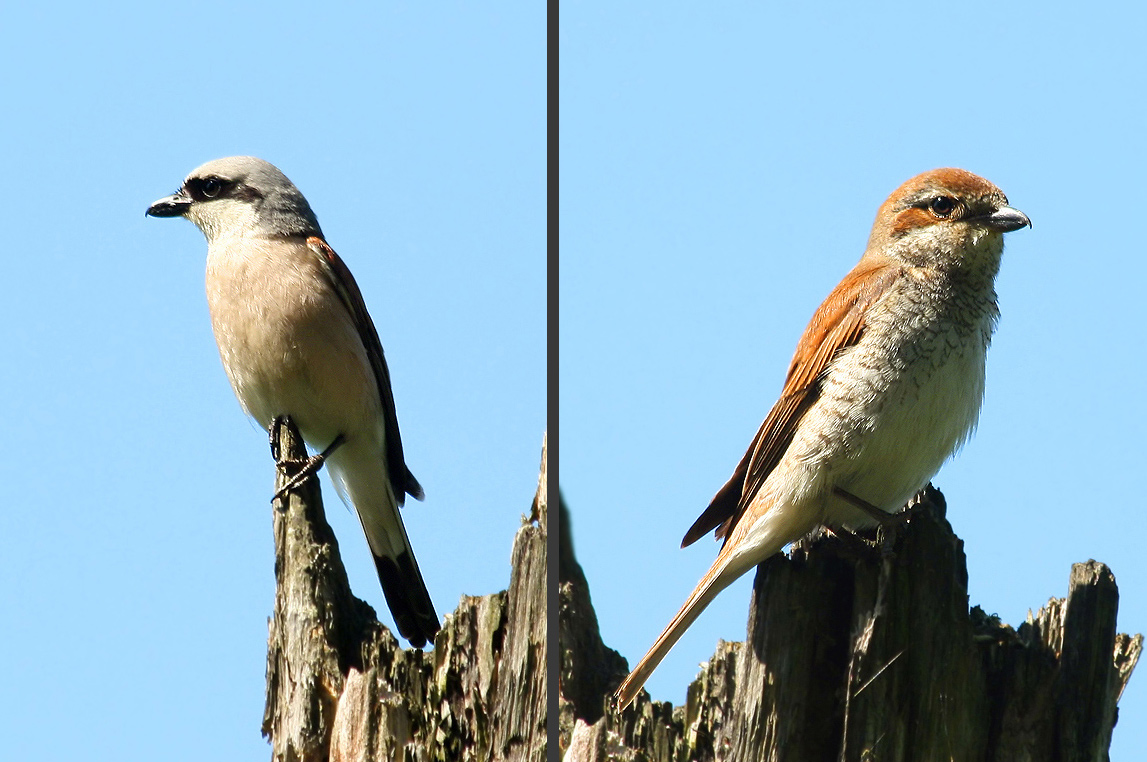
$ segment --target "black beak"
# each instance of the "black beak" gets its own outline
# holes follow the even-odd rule
[[[192,200],[181,190],[176,193],[158,200],[149,207],[146,212],[146,216],[161,217],[170,217],[183,216],[191,206]]]
[[[988,228],[1001,232],[1010,232],[1025,227],[1031,227],[1031,221],[1023,212],[1008,206],[1004,206],[981,219]]]

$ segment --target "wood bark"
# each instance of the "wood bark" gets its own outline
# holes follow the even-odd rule
[[[606,699],[626,673],[624,660],[601,643],[585,580],[562,533],[560,620],[562,667],[559,745],[567,762],[751,760],[850,761],[970,760],[999,762],[1105,760],[1117,714],[1116,704],[1142,650],[1142,635],[1116,634],[1117,588],[1111,570],[1094,560],[1072,566],[1067,598],[1052,600],[1016,630],[968,603],[964,547],[945,519],[943,495],[929,486],[903,529],[874,549],[851,537],[822,532],[797,544],[789,556],[778,554],[757,567],[746,643],[719,643],[715,654],[688,689],[685,707],[651,701],[646,691],[621,715],[607,709]]]
[[[490,595],[466,598],[445,620],[431,651],[404,649],[377,619],[372,608],[351,593],[334,534],[325,520],[317,477],[274,502],[276,596],[268,643],[266,704],[262,731],[271,743],[273,762],[358,762],[456,760],[541,762],[546,756],[546,503],[545,446],[543,442],[541,478],[531,511],[513,540],[509,590]],[[307,454],[296,429],[288,420],[273,433],[278,492]]]

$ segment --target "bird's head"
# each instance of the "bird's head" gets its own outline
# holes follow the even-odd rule
[[[247,233],[269,237],[322,235],[316,218],[305,198],[288,178],[272,164],[251,156],[237,156],[211,161],[193,170],[187,177],[177,192],[153,203],[147,210],[148,215],[158,217],[182,216],[196,224],[210,242],[222,236]]]
[[[979,272],[994,277],[1003,247],[1003,233],[1032,225],[1027,216],[1011,206],[1002,191],[989,181],[962,169],[944,168],[926,172],[910,179],[893,192],[879,209],[868,244],[867,256],[888,257],[914,267],[933,268],[948,272]]]

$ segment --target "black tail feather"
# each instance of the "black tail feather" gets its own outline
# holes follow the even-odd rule
[[[403,553],[396,558],[374,556],[376,567],[387,604],[393,616],[400,634],[415,647],[422,647],[433,640],[440,627],[439,620],[420,572],[411,554]]]

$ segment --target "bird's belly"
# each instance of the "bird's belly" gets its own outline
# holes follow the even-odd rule
[[[320,310],[315,302],[298,297],[313,290],[313,283],[301,288],[284,284],[281,272],[277,293],[266,292],[267,279],[247,278],[229,284],[216,282],[208,291],[213,329],[224,367],[235,393],[245,411],[266,429],[277,415],[290,415],[311,447],[323,448],[339,434],[373,428],[368,422],[380,420],[380,403],[374,374],[356,330],[344,314]]]
[[[899,509],[918,491],[923,488],[975,428],[983,395],[986,340],[970,340],[966,334],[959,342],[939,341],[942,348],[870,383],[856,385],[847,393],[829,388],[823,405],[814,406],[826,430],[833,431],[833,446],[809,456],[819,466],[820,486],[825,495],[825,519],[830,523],[855,526],[873,523],[866,515],[831,493],[838,487],[890,513]],[[853,358],[857,368],[871,366],[872,358],[859,355]],[[851,370],[839,366],[833,372]]]
[[[962,444],[975,426],[982,398],[983,364],[976,367],[950,367],[934,375],[920,390],[919,396],[887,411],[850,467],[842,470],[836,485],[887,511],[898,510],[937,473],[941,466]]]

